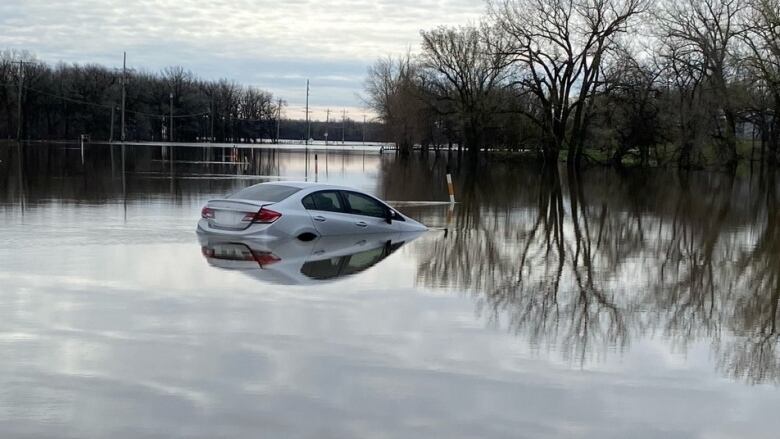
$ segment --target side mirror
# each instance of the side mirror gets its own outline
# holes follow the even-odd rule
[[[388,224],[392,224],[392,220],[395,215],[394,211],[387,209],[385,212],[385,219]]]

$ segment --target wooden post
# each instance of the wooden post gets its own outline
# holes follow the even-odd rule
[[[447,167],[446,179],[448,187],[449,199],[451,204],[454,204],[456,202],[455,199],[453,181],[452,182],[451,172],[449,167]]]

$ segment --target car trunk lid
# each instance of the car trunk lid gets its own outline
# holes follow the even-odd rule
[[[222,229],[235,230],[242,230],[248,228],[252,223],[253,216],[263,207],[273,204],[273,202],[248,200],[224,199],[218,199],[216,200],[211,200],[206,204],[206,208],[211,210],[213,216],[208,219],[210,226]]]

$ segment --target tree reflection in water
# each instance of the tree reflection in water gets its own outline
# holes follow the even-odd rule
[[[534,348],[559,350],[566,360],[582,364],[628,348],[632,340],[658,335],[682,352],[693,342],[710,342],[720,370],[731,377],[754,383],[780,382],[780,359],[778,353],[778,302],[780,298],[780,220],[775,176],[761,173],[748,178],[708,173],[680,174],[668,171],[614,173],[606,170],[591,170],[579,174],[495,165],[489,172],[461,173],[458,183],[459,203],[447,236],[414,244],[419,254],[418,280],[425,286],[464,290],[472,294],[479,314],[529,339]],[[443,172],[438,163],[385,162],[381,189],[391,198],[420,196],[416,199],[439,199],[445,197],[429,182]],[[429,223],[444,224],[441,211],[415,211]],[[415,195],[415,182],[421,183]]]
[[[768,178],[761,179],[761,195],[752,208],[758,217],[765,217],[762,225],[749,231],[752,245],[739,254],[735,264],[738,278],[741,283],[736,289],[737,293],[730,310],[728,329],[737,337],[718,343],[719,367],[735,378],[745,378],[754,383],[769,381],[780,383],[780,356],[777,350],[780,339],[778,332],[778,306],[780,299],[780,218],[777,195],[777,185],[773,174]]]

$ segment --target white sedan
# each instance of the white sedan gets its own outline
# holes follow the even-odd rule
[[[375,197],[356,189],[345,187],[306,182],[277,182],[257,184],[243,189],[222,199],[210,200],[202,209],[197,231],[212,234],[258,239],[297,238],[310,241],[320,236],[329,236],[372,233],[415,232],[428,230],[425,226],[397,211]]]

